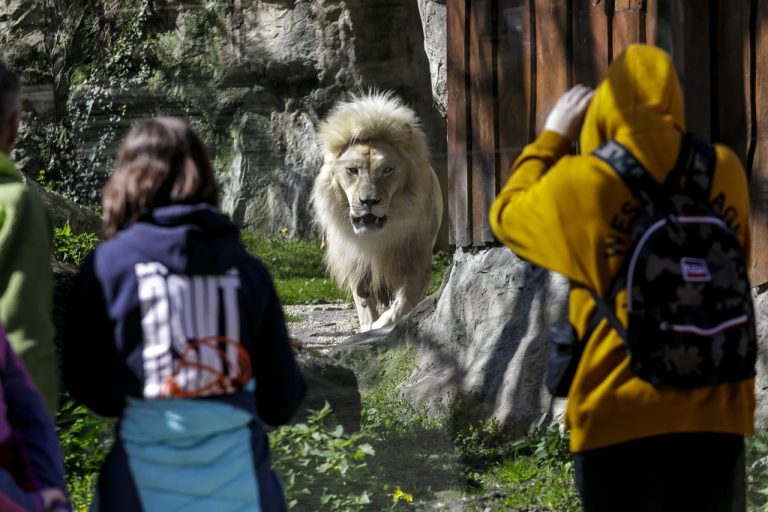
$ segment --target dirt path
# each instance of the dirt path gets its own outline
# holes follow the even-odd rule
[[[354,306],[343,302],[329,303],[305,305],[288,305],[283,307],[286,314],[299,316],[303,320],[296,322],[291,322],[287,324],[290,336],[303,342],[304,346],[325,353],[339,343],[358,332],[359,324]]]

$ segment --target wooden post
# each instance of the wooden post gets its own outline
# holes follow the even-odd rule
[[[481,245],[494,240],[488,217],[488,213],[495,196],[496,170],[496,108],[494,84],[495,66],[493,39],[494,29],[492,23],[492,0],[472,0],[470,4],[469,59],[470,79],[471,135],[472,233],[473,245]]]
[[[524,147],[533,137],[531,126],[531,44],[530,22],[531,16],[529,0],[498,0],[498,42],[497,59],[499,127],[499,179],[496,192],[506,183],[513,163]]]
[[[643,43],[647,42],[646,20],[646,13],[643,0],[616,0],[613,18],[612,45],[613,53],[613,58],[631,43]]]
[[[708,138],[712,137],[711,121],[712,101],[710,58],[710,10],[709,5],[712,0],[692,2],[680,0],[671,3],[671,16],[673,56],[680,77],[685,103],[687,129]]]
[[[768,22],[764,21],[768,19],[768,0],[757,1],[754,66],[755,72],[754,110],[758,113],[756,117],[756,130],[755,151],[752,165],[750,185],[751,191],[752,215],[751,231],[752,237],[752,255],[751,282],[752,286],[759,286],[768,282],[768,119],[768,115],[760,115],[768,110]]]
[[[713,112],[713,140],[727,145],[737,153],[743,165],[747,167],[747,155],[751,129],[750,94],[750,4],[750,0],[716,0],[716,14],[712,20],[715,33],[715,43],[711,51],[716,52],[714,61],[717,67],[712,75],[715,105]]]
[[[466,28],[468,24],[466,16],[466,3],[470,0],[454,0],[447,3],[447,92],[448,98],[447,123],[449,136],[448,175],[449,197],[448,203],[449,221],[449,243],[461,247],[471,245],[469,206],[467,128],[467,104],[468,100],[467,87],[467,53]]]
[[[556,101],[568,89],[570,78],[570,64],[568,56],[567,39],[568,24],[567,15],[567,0],[535,0],[535,32],[534,36],[536,57],[535,72],[536,91],[535,96],[535,135],[540,134],[547,116]]]
[[[596,87],[604,76],[610,61],[609,46],[608,19],[605,13],[605,7],[601,4],[595,5],[591,2],[574,2],[573,25],[573,83]]]

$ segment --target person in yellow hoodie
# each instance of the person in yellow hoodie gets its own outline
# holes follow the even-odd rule
[[[43,396],[49,413],[55,417],[58,399],[58,376],[54,343],[53,308],[53,277],[50,264],[52,232],[47,210],[42,202],[25,184],[21,174],[14,165],[9,155],[18,135],[20,115],[20,84],[17,76],[0,63],[0,319],[12,347],[21,358],[32,378],[33,383]]]
[[[569,320],[581,340],[596,306],[586,286],[605,297],[632,244],[632,228],[640,203],[620,177],[607,163],[590,153],[611,138],[626,147],[657,182],[663,182],[676,163],[685,129],[682,92],[672,61],[665,51],[647,45],[631,45],[611,63],[605,78],[594,92],[583,86],[574,87],[559,99],[537,140],[527,146],[514,164],[511,177],[493,204],[489,216],[495,235],[521,258],[566,276],[573,282],[569,298]],[[655,386],[633,374],[622,338],[604,319],[587,341],[569,391],[565,419],[574,455],[576,483],[585,511],[660,511],[665,510],[728,511],[745,509],[744,436],[753,433],[754,384],[752,379],[714,386],[685,389]],[[716,164],[710,194],[711,203],[736,233],[745,254],[749,246],[749,200],[747,176],[734,151],[715,143]],[[615,316],[627,326],[626,291],[622,289],[615,300]],[[580,133],[580,155],[571,155],[571,147]]]

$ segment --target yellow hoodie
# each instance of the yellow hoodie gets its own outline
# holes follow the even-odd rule
[[[668,53],[647,45],[631,45],[611,64],[586,113],[580,141],[582,155],[569,156],[570,142],[554,132],[545,131],[526,148],[514,164],[512,175],[490,210],[490,219],[495,235],[522,258],[564,275],[605,295],[630,246],[633,216],[640,204],[611,167],[590,153],[603,142],[614,138],[628,148],[658,182],[662,182],[676,162],[684,126],[683,102],[679,82]],[[753,433],[754,381],[688,390],[657,387],[631,374],[622,340],[604,319],[587,343],[568,396],[566,423],[571,431],[571,450],[579,452],[653,435],[681,432],[712,432],[744,434]],[[725,146],[715,145],[717,162],[710,199],[728,223],[737,231],[743,248],[749,248],[749,202],[747,176],[736,155]],[[595,306],[587,290],[575,287],[570,293],[569,317],[580,336],[584,335],[589,318]],[[619,292],[616,315],[626,326],[625,293]]]

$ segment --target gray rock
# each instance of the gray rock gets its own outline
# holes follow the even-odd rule
[[[544,375],[548,349],[546,337],[547,326],[566,315],[567,281],[519,259],[506,248],[493,248],[474,253],[457,250],[452,266],[440,291],[424,300],[387,335],[364,340],[350,339],[328,354],[355,369],[363,393],[392,392],[414,404],[426,406],[432,414],[448,415],[455,420],[466,422],[494,417],[510,429],[522,431],[547,412],[556,418],[562,414],[563,401],[553,399],[544,388]]]
[[[444,118],[447,114],[447,55],[446,32],[447,16],[445,0],[418,0],[418,5],[423,27],[425,52],[429,63],[432,88],[432,93],[435,103]]]
[[[768,424],[768,353],[766,353],[766,345],[768,342],[768,293],[759,293],[756,287],[753,291],[754,306],[756,315],[756,328],[758,344],[757,365],[757,375],[755,379],[756,402],[755,419],[755,424],[764,426]]]
[[[325,356],[303,352],[299,352],[298,361],[307,385],[307,393],[300,410],[293,419],[294,423],[306,419],[310,411],[322,409],[327,401],[330,406],[336,419],[344,427],[346,432],[355,432],[359,430],[361,417],[361,401],[356,376],[352,370]]]
[[[95,212],[77,204],[57,193],[48,190],[32,180],[27,178],[25,180],[27,184],[43,201],[46,205],[54,228],[62,227],[68,224],[74,233],[92,233],[101,234],[102,218]]]
[[[313,121],[306,112],[287,112],[268,114],[243,113],[231,132],[233,136],[232,161],[222,189],[222,209],[238,224],[274,234],[285,228],[295,237],[307,235],[311,229],[312,223],[308,207],[309,195],[315,172],[320,167],[322,160],[320,152],[314,143]]]

